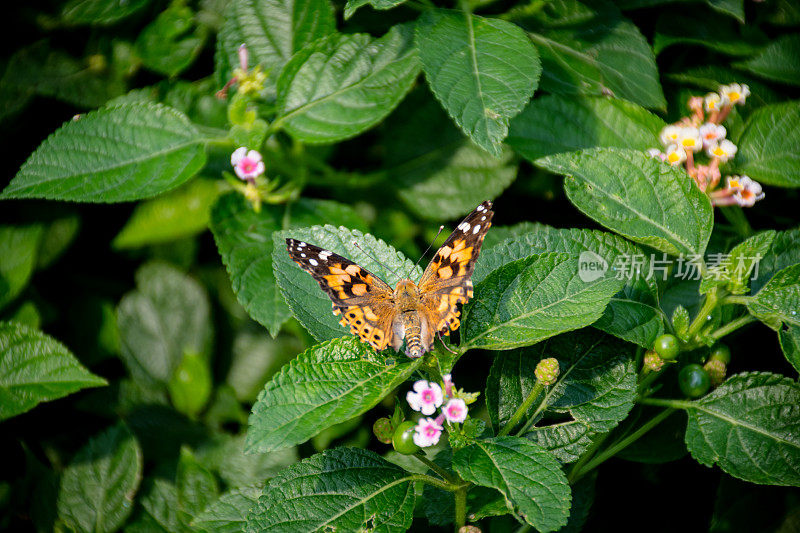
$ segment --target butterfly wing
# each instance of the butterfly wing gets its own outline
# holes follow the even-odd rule
[[[395,314],[392,289],[382,280],[357,264],[339,255],[314,245],[293,239],[286,239],[287,249],[291,259],[312,276],[332,301],[334,314],[341,317],[340,324],[350,327],[350,331],[377,350],[383,350],[392,340],[392,321]]]
[[[436,253],[420,279],[418,286],[423,296],[423,307],[434,330],[446,335],[452,330],[458,330],[460,313],[457,308],[458,304],[465,303],[473,294],[471,278],[485,235],[490,227],[493,214],[491,202],[485,201],[469,214],[457,227]]]

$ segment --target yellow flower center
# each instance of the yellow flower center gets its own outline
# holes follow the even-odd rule
[[[740,93],[734,91],[729,93],[729,98],[731,101],[732,102],[737,102],[740,97]]]
[[[671,164],[673,164],[679,161],[680,157],[677,152],[672,152],[668,155],[668,159]]]
[[[725,151],[720,147],[716,147],[713,151],[713,154],[718,157],[725,155]]]

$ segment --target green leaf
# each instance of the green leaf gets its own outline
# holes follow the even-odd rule
[[[316,245],[350,259],[394,287],[401,277],[417,280],[421,276],[422,270],[390,246],[369,234],[364,234],[357,230],[350,230],[327,225],[281,231],[273,233],[273,264],[276,280],[290,309],[297,319],[317,341],[321,341],[349,335],[348,330],[339,324],[339,318],[332,314],[332,302],[310,275],[301,269],[291,260],[286,249],[285,238],[292,238]],[[359,249],[353,242],[358,243]]]
[[[329,200],[306,198],[301,198],[289,205],[288,209],[290,218],[289,225],[293,228],[302,228],[325,223],[337,226],[341,226],[362,231],[368,231],[368,224],[360,214],[351,206],[334,201]]]
[[[245,453],[246,435],[238,435],[234,437],[224,434],[214,438],[212,444],[203,446],[197,450],[197,456],[203,465],[216,472],[228,487],[238,487],[262,485],[285,468],[298,461],[298,450],[294,448],[287,448],[266,454],[251,454]]]
[[[756,56],[748,60],[734,65],[735,67],[745,70],[763,78],[795,86],[800,86],[800,35],[795,33],[781,36],[773,40]]]
[[[152,0],[72,0],[63,7],[61,14],[61,18],[64,23],[72,25],[85,25],[104,26],[111,25],[137,12],[149,4]]]
[[[61,344],[49,336],[26,326],[12,322],[0,322],[0,421],[27,411],[42,402],[58,399],[84,388],[102,386],[108,384],[104,379],[91,373]]]
[[[687,68],[681,67],[679,71],[665,74],[667,79],[709,91],[714,92],[719,90],[720,85],[735,83],[745,83],[749,85],[752,93],[747,98],[748,105],[743,107],[737,107],[737,112],[743,114],[766,105],[783,101],[785,97],[765,83],[752,76],[734,70],[718,64]],[[728,134],[731,138],[733,132],[729,130]]]
[[[222,180],[196,179],[177,189],[157,198],[139,203],[134,210],[131,216],[112,242],[114,249],[126,249],[137,248],[149,245],[166,243],[201,233],[209,226],[209,210],[226,186]]]
[[[493,225],[490,232],[487,233],[483,245],[481,257],[485,257],[487,250],[502,243],[506,240],[532,233],[554,229],[544,224],[534,222],[525,221],[509,226],[505,226]]]
[[[776,231],[768,230],[757,234],[736,245],[725,258],[724,254],[717,263],[710,261],[708,271],[700,286],[700,292],[705,293],[713,286],[725,286],[732,294],[745,294],[749,289],[750,274],[763,257],[767,254],[776,235]]]
[[[444,108],[457,124],[477,145],[496,156],[501,155],[501,143],[508,133],[509,120],[519,113],[531,98],[538,84],[541,68],[538,53],[522,30],[515,25],[505,21],[480,17],[468,13],[439,9],[428,9],[417,23],[416,38],[421,60],[429,86]]]
[[[789,363],[794,367],[796,371],[800,372],[800,327],[795,325],[789,325],[786,329],[782,329],[778,332],[780,345],[783,353]]]
[[[121,356],[134,379],[146,385],[166,385],[186,352],[207,356],[212,334],[208,296],[203,289],[195,280],[167,264],[149,263],[141,267],[136,274],[137,289],[124,295],[117,308],[117,320],[121,344]]]
[[[42,270],[48,268],[69,248],[77,236],[81,225],[81,219],[76,213],[68,213],[54,219],[45,226],[36,259],[36,270]]]
[[[748,300],[747,305],[749,311],[760,320],[776,331],[782,323],[800,326],[800,316],[798,312],[800,308],[800,263],[779,271],[770,280],[757,294]]]
[[[116,531],[123,525],[133,508],[133,500],[141,479],[143,458],[141,450],[136,440],[124,424],[119,424],[90,439],[86,445],[80,449],[63,473],[58,499],[58,515],[71,528],[78,532],[101,533]]]
[[[344,16],[345,20],[349,20],[357,10],[365,5],[369,5],[374,9],[384,11],[382,10],[387,10],[397,6],[405,2],[407,0],[347,0],[344,10]]]
[[[216,501],[212,503],[192,522],[193,526],[207,533],[239,533],[243,531],[246,525],[246,517],[250,509],[255,506],[262,491],[259,487],[242,487],[226,492]]]
[[[188,524],[194,517],[198,515],[212,502],[217,498],[218,489],[215,477],[197,460],[188,448],[184,446],[181,449],[176,472],[177,500],[182,522]]]
[[[573,255],[558,253],[544,253],[508,263],[494,271],[476,286],[473,299],[465,309],[466,322],[462,329],[462,348],[507,349],[529,345],[562,332],[580,328],[595,322],[602,314],[612,296],[622,288],[624,281],[604,276],[591,281],[582,281],[578,261]]]
[[[542,59],[543,71],[541,86],[543,90],[557,94],[586,94],[599,95],[611,92],[615,97],[625,99],[648,108],[666,109],[666,103],[659,81],[657,68],[652,50],[643,35],[633,23],[620,15],[612,3],[605,3],[600,11],[589,10],[577,17],[570,13],[541,24],[531,24],[523,19],[518,21],[525,27],[531,29],[530,38],[536,44]]]
[[[233,70],[239,67],[238,49],[241,44],[247,44],[250,67],[259,65],[270,74],[267,85],[274,92],[274,84],[281,69],[294,53],[316,40],[334,32],[336,25],[333,8],[327,0],[232,0],[225,11],[223,24],[218,35],[216,57],[218,82],[221,86],[231,77]]]
[[[656,25],[653,43],[654,50],[657,55],[668,47],[679,44],[699,45],[718,52],[734,56],[750,56],[770,41],[763,32],[754,26],[742,25],[729,19],[725,19],[715,16],[713,12],[699,8],[692,8],[691,11],[669,10],[662,13],[659,17]],[[714,20],[714,24],[708,24],[708,20]],[[721,79],[717,83],[725,83]]]
[[[581,455],[592,445],[592,438],[594,434],[587,425],[580,421],[573,420],[564,422],[538,427],[533,427],[522,436],[534,442],[548,451],[564,465],[578,460]]]
[[[691,320],[687,309],[681,305],[678,305],[673,312],[672,317],[672,324],[678,338],[685,341],[688,340],[687,335]]]
[[[751,291],[755,293],[777,272],[789,266],[800,263],[800,227],[795,229],[777,232],[769,250],[758,264],[757,271],[754,271],[755,280],[751,281]]]
[[[800,187],[800,101],[792,101],[760,108],[750,116],[745,126],[745,130],[737,141],[738,149],[734,163],[737,172],[767,184],[786,187]]]
[[[318,344],[297,357],[267,384],[253,407],[247,435],[247,451],[263,453],[280,449],[304,442],[326,428],[366,412],[409,377],[421,365],[421,359],[409,360],[404,357],[398,362],[375,352],[372,348],[353,336]]]
[[[376,125],[396,107],[414,83],[420,68],[416,50],[413,44],[413,27],[408,24],[393,26],[382,38],[374,39],[366,34],[335,34],[320,40],[296,53],[284,67],[277,82],[277,100],[278,116],[272,126],[281,127],[297,140],[309,143],[330,143],[353,137]]]
[[[150,485],[143,491],[143,495],[140,500],[143,510],[136,521],[126,526],[126,530],[135,533],[184,533],[187,529],[185,524],[181,522],[182,518],[178,504],[178,493],[176,485],[159,477],[153,477]]]
[[[593,326],[624,340],[631,342],[648,349],[652,347],[656,338],[665,332],[664,321],[665,317],[653,295],[647,291],[627,284],[623,290],[612,298],[603,315]]]
[[[29,158],[0,196],[0,198],[40,198],[92,202],[118,202],[147,198],[167,191],[186,181],[205,165],[206,158],[201,135],[183,114],[160,104],[137,103],[99,109],[67,123],[45,140]]]
[[[304,531],[348,531],[405,532],[411,525],[416,498],[413,479],[407,472],[381,458],[373,452],[355,448],[340,448],[315,455],[289,468],[271,481],[247,517],[247,532],[252,533],[263,531],[287,532]]]
[[[539,402],[535,401],[523,420],[542,414],[539,404],[543,402],[549,411],[559,413],[571,413],[574,419],[594,432],[610,430],[626,417],[632,408],[636,395],[636,373],[633,361],[633,346],[602,333],[588,329],[552,338],[535,346],[497,354],[487,381],[486,400],[493,426],[499,430],[506,424],[532,391],[536,381],[534,369],[542,359],[553,357],[559,360],[560,372],[557,382],[540,395]],[[556,430],[559,434],[541,435],[536,438],[553,439],[558,438],[562,447],[579,440],[582,436],[581,427],[562,427]]]
[[[204,46],[207,31],[205,26],[198,25],[195,20],[195,13],[187,6],[177,3],[170,6],[142,30],[136,41],[136,49],[145,67],[167,76],[174,77],[192,64]]]
[[[0,225],[0,310],[19,295],[28,283],[33,273],[37,260],[37,253],[42,237],[42,227],[38,225],[19,226],[5,225]]]
[[[623,100],[606,98],[553,95],[533,100],[511,123],[509,135],[506,141],[515,151],[530,161],[552,154],[596,147],[612,147],[638,149],[643,151],[661,145],[658,134],[665,125],[663,120],[638,105]]]
[[[383,140],[393,148],[387,152],[384,162],[388,177],[398,190],[398,195],[408,209],[421,218],[440,221],[449,220],[465,215],[484,200],[496,198],[516,178],[517,170],[511,150],[503,149],[500,158],[493,157],[470,141],[453,124],[436,101],[425,92],[417,91],[409,96],[385,124]]]
[[[800,386],[793,380],[770,373],[750,372],[733,376],[717,389],[700,400],[687,403],[688,423],[685,440],[691,454],[700,463],[709,466],[716,464],[730,475],[754,483],[774,485],[800,486],[800,410]]]
[[[628,238],[670,254],[703,255],[713,226],[713,210],[707,195],[700,191],[695,182],[684,172],[638,151],[609,148],[599,148],[568,154],[556,154],[538,161],[547,170],[565,175],[565,189],[569,198],[581,211],[601,224]]]
[[[615,456],[626,460],[647,464],[662,464],[678,460],[688,454],[683,437],[686,430],[686,415],[680,411],[675,411],[663,421],[621,451]],[[616,443],[627,437],[658,413],[658,408],[635,409],[615,431],[610,442]]]
[[[526,522],[543,532],[555,531],[567,523],[571,501],[570,488],[557,460],[541,447],[525,439],[514,437],[500,437],[478,441],[454,453],[453,466],[463,479],[482,486],[495,488],[501,491],[517,512]]]

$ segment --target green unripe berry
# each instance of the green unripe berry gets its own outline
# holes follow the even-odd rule
[[[674,335],[668,334],[664,334],[657,338],[655,342],[654,349],[663,360],[667,361],[671,361],[676,359],[680,351],[678,339]]]
[[[392,444],[394,449],[398,452],[405,455],[410,455],[415,453],[421,449],[414,443],[413,439],[415,423],[412,421],[405,421],[398,425],[392,437]]]
[[[706,394],[711,385],[711,379],[708,373],[703,367],[698,364],[689,364],[682,368],[679,373],[678,380],[681,391],[689,398],[698,398]]]
[[[721,344],[717,344],[711,351],[710,360],[716,360],[721,362],[726,365],[730,363],[731,358],[731,354],[730,350],[727,345]]]

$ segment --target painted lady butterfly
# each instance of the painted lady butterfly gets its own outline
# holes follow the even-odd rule
[[[342,316],[340,323],[377,350],[384,350],[389,344],[398,352],[405,339],[407,356],[418,358],[431,349],[437,333],[447,335],[460,326],[458,305],[466,302],[473,294],[471,277],[484,238],[490,226],[493,215],[491,202],[487,201],[481,204],[464,219],[438,250],[417,284],[409,279],[399,281],[394,290],[384,281],[348,259],[313,245],[293,239],[286,239],[288,254],[304,270],[310,273],[333,302],[333,314]]]

